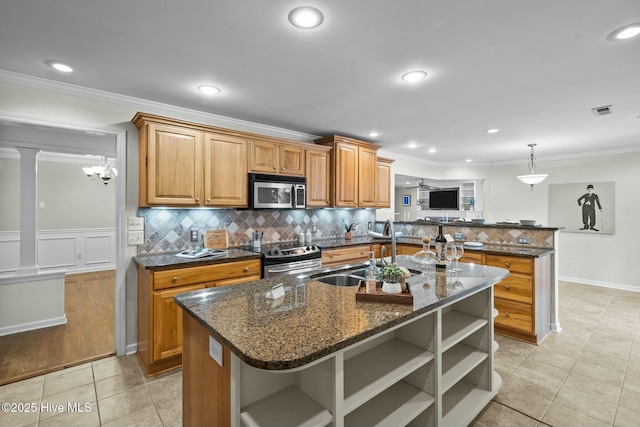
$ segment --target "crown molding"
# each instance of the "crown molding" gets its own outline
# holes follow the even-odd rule
[[[319,136],[277,127],[233,118],[157,102],[120,94],[37,77],[0,69],[0,82],[14,84],[83,98],[125,106],[138,110],[150,109],[162,111],[164,115],[171,116],[178,115],[186,120],[197,122],[215,122],[216,126],[247,130],[256,133],[264,133],[275,136],[301,141],[311,142],[321,137]]]

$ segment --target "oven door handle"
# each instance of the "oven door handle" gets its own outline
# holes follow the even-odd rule
[[[301,261],[297,262],[293,265],[287,264],[286,267],[280,268],[269,268],[266,270],[270,273],[277,273],[290,271],[306,267],[314,266],[319,264],[319,260],[310,260],[306,261]]]

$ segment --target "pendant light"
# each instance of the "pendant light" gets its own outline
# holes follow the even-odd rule
[[[535,167],[534,160],[535,162],[534,152],[534,148],[538,144],[532,143],[527,146],[531,147],[531,151],[528,166],[530,173],[526,175],[521,175],[516,177],[521,181],[526,184],[530,185],[530,190],[533,191],[535,184],[538,184],[544,180],[548,175],[546,174],[535,174],[534,171]]]

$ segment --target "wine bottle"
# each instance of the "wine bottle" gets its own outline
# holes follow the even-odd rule
[[[445,251],[446,243],[446,239],[443,234],[443,225],[439,223],[438,230],[438,235],[435,240],[436,254],[436,268],[441,269],[446,269],[446,256]]]

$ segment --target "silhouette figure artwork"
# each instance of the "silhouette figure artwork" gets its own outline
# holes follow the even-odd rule
[[[598,195],[594,193],[594,186],[590,184],[586,186],[587,192],[577,199],[578,206],[582,206],[582,218],[583,226],[582,230],[587,230],[600,231],[596,226],[596,206],[602,213],[602,207]]]

